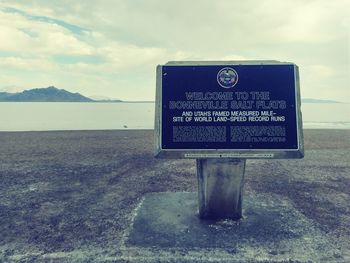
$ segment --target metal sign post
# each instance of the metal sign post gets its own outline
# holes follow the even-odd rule
[[[199,212],[200,218],[209,219],[227,218],[236,220],[242,218],[242,200],[244,183],[245,159],[219,159],[216,158],[212,159],[197,159],[198,194],[199,198]]]
[[[245,159],[301,158],[304,156],[303,136],[301,115],[298,67],[293,63],[273,61],[254,61],[184,62],[167,62],[169,63],[157,67],[157,80],[155,134],[155,157],[160,158],[188,158],[197,159],[197,171],[199,187],[199,210],[201,218],[221,219],[226,218],[239,219],[242,215],[242,196],[244,177]]]

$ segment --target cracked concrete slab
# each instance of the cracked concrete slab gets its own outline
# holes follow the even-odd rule
[[[296,209],[288,198],[278,195],[272,195],[253,193],[246,196],[243,204],[244,218],[238,221],[228,220],[215,221],[211,220],[200,220],[198,216],[198,206],[197,193],[181,192],[174,193],[166,192],[147,194],[135,212],[135,216],[128,232],[125,237],[122,247],[122,259],[134,262],[155,262],[160,259],[166,262],[223,262],[285,262],[289,261],[296,262],[317,262],[324,261],[331,262],[342,258],[340,251],[333,246],[331,241],[315,224]]]

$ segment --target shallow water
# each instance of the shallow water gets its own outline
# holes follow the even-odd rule
[[[12,102],[0,102],[0,131],[29,131],[52,130],[88,130],[111,129],[153,129],[154,125],[154,103],[78,103]],[[350,129],[350,104],[322,103],[305,103],[302,106],[304,128],[321,128]]]

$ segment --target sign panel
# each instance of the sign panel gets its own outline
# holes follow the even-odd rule
[[[297,66],[291,63],[268,62],[212,63],[190,63],[172,62],[158,68],[157,79],[156,138],[156,155],[166,157],[201,158],[302,158],[303,152],[298,71]]]

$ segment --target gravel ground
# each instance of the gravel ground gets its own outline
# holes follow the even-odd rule
[[[128,227],[134,210],[145,193],[171,191],[196,191],[197,186],[195,164],[195,160],[158,160],[153,158],[153,130],[121,130],[113,131],[18,132],[0,132],[0,262],[70,262],[75,260],[83,262],[118,261],[120,240]],[[332,245],[339,250],[339,260],[350,261],[350,172],[350,130],[304,130],[306,157],[302,160],[247,160],[245,194],[254,193],[268,193],[281,195],[290,200],[297,209],[310,220],[332,241]]]

